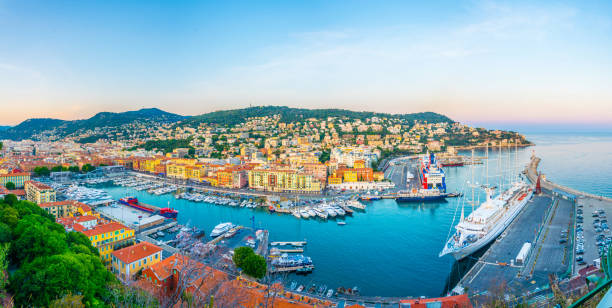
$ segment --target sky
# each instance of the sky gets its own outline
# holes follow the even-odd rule
[[[0,0],[0,125],[14,125],[28,118],[47,117],[65,119],[88,118],[101,111],[117,112],[153,107],[185,115],[195,115],[221,109],[243,108],[252,105],[280,105],[311,108],[337,108],[394,113],[435,111],[467,124],[511,127],[515,125],[538,126],[612,128],[612,1],[578,1],[574,2],[544,1],[316,1],[50,1]]]

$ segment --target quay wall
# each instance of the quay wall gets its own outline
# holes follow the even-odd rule
[[[585,197],[605,201],[612,202],[612,198],[607,197],[593,194],[577,190],[566,186],[560,185],[545,179],[545,177],[540,179],[540,183],[541,187],[549,190],[558,189],[563,191],[574,195],[578,197]],[[537,169],[541,159],[538,157],[532,155],[530,163],[527,166],[525,171],[527,176],[531,182],[535,184],[537,181]]]

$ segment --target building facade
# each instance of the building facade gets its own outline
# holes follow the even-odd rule
[[[39,204],[50,202],[56,202],[56,193],[54,189],[47,185],[36,181],[27,181],[24,183],[26,194],[26,200]]]
[[[112,252],[112,270],[120,279],[124,280],[131,279],[139,271],[158,263],[162,260],[162,248],[147,242],[143,242],[117,250]]]

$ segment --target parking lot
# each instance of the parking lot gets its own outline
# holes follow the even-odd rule
[[[612,235],[610,231],[607,216],[609,209],[603,206],[605,203],[590,199],[578,199],[576,207],[576,220],[575,265],[576,271],[590,264],[594,264],[600,257],[600,253],[607,253],[608,245],[612,240]]]

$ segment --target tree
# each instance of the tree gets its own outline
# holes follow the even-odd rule
[[[247,246],[242,246],[244,247],[239,247],[234,250],[234,254],[232,258],[234,262],[237,267],[242,268],[245,259],[250,255],[254,254],[254,252],[252,248]]]
[[[5,195],[4,200],[5,203],[11,205],[17,204],[18,200],[16,196],[17,195],[11,194],[7,194],[9,195]]]
[[[51,172],[59,172],[63,171],[63,167],[61,166],[55,166],[51,168]]]
[[[255,278],[262,278],[265,276],[267,269],[267,265],[264,257],[253,253],[253,254],[247,256],[243,263],[243,269],[246,274]]]
[[[6,189],[10,190],[14,190],[16,187],[15,183],[11,182],[7,182],[5,185]]]
[[[91,165],[92,164],[86,164],[84,165],[83,165],[81,170],[85,173],[93,171],[97,168],[96,167]]]
[[[257,278],[261,278],[265,276],[267,269],[267,265],[264,257],[258,255],[254,252],[252,248],[247,246],[242,246],[244,247],[239,247],[234,250],[233,260],[236,266],[240,268],[248,275]]]
[[[46,176],[50,175],[50,171],[51,172],[47,167],[44,166],[34,167],[34,172],[36,176]]]
[[[9,262],[8,256],[10,244],[8,243],[2,243],[4,244],[0,244],[0,299],[5,290],[8,278],[8,266]]]
[[[77,173],[78,171],[79,173],[80,169],[78,166],[70,166],[68,169],[68,171]]]

